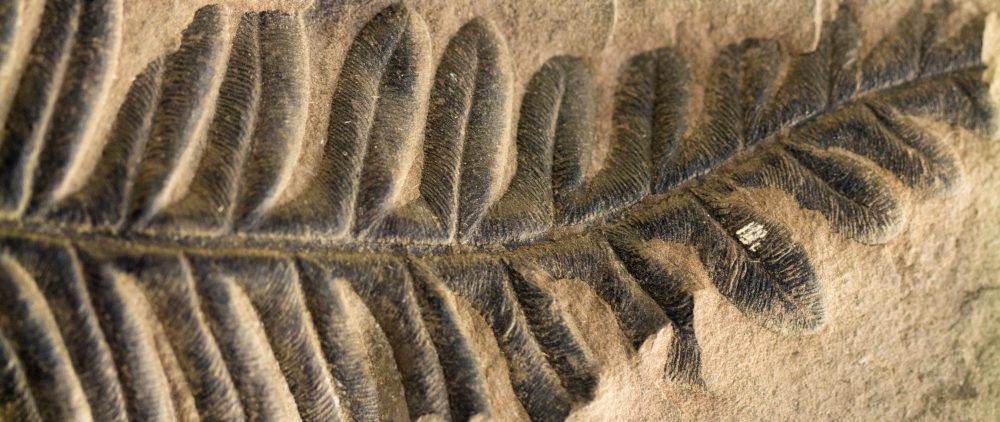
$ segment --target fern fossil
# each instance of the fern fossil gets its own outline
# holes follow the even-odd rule
[[[858,29],[846,8],[825,25],[816,50],[786,59],[774,40],[750,39],[722,50],[711,67],[702,116],[688,116],[689,77],[685,60],[668,47],[635,55],[622,69],[615,101],[612,147],[603,170],[591,178],[584,173],[595,143],[593,81],[579,58],[553,57],[528,81],[515,134],[517,167],[508,187],[500,192],[500,150],[511,129],[511,65],[502,36],[486,19],[471,20],[452,37],[436,67],[431,62],[420,18],[404,6],[390,6],[369,22],[353,40],[332,98],[331,119],[318,172],[296,196],[284,198],[304,136],[309,88],[303,19],[278,12],[235,14],[221,6],[200,9],[176,51],[149,64],[133,83],[94,168],[81,184],[68,179],[85,158],[79,151],[102,114],[120,38],[121,1],[47,0],[36,38],[14,29],[23,2],[0,4],[0,65],[4,70],[23,65],[10,93],[0,94],[0,244],[0,416],[9,420],[241,419],[385,419],[431,415],[454,419],[497,414],[487,378],[470,343],[462,303],[470,304],[488,324],[507,363],[512,388],[528,416],[540,420],[559,419],[594,395],[599,367],[577,329],[558,311],[543,279],[582,279],[610,306],[634,347],[664,327],[677,333],[666,371],[675,380],[699,383],[698,343],[693,329],[690,287],[668,256],[652,256],[649,241],[692,245],[719,292],[750,318],[781,332],[807,330],[822,324],[823,308],[812,263],[784,226],[730,194],[749,187],[785,190],[804,208],[822,212],[833,228],[862,243],[886,243],[899,229],[903,217],[889,177],[921,193],[947,194],[961,173],[947,147],[912,122],[912,116],[928,117],[984,132],[991,117],[980,61],[982,18],[948,38],[939,24],[948,7],[915,8],[864,59],[857,58]],[[398,202],[412,156],[422,150],[424,162],[416,200]],[[12,55],[13,46],[31,42],[26,62]],[[404,407],[392,399],[393,386],[402,386]]]

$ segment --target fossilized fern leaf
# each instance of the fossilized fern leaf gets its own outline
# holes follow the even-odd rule
[[[0,75],[17,75],[0,83],[0,188],[0,415],[8,420],[395,419],[434,415],[463,421],[475,415],[557,420],[594,395],[602,364],[551,288],[552,280],[581,279],[606,303],[633,347],[665,328],[676,334],[666,368],[669,378],[699,383],[699,351],[692,322],[691,263],[657,253],[654,242],[691,246],[718,292],[749,317],[782,333],[813,329],[824,320],[820,285],[808,256],[786,226],[732,194],[757,187],[785,191],[804,208],[823,213],[834,229],[862,243],[886,243],[900,230],[903,214],[894,183],[924,194],[947,194],[958,182],[961,170],[947,145],[912,120],[923,116],[982,133],[991,119],[980,59],[983,20],[975,19],[954,35],[941,25],[948,7],[915,8],[863,58],[858,52],[859,29],[846,8],[826,24],[815,51],[789,57],[773,39],[749,39],[720,51],[710,69],[701,113],[689,112],[691,80],[685,59],[670,47],[639,53],[621,68],[614,104],[610,152],[597,175],[586,175],[597,137],[594,81],[582,59],[553,57],[528,80],[514,129],[511,60],[501,33],[486,19],[473,19],[456,32],[434,64],[423,20],[404,5],[389,6],[364,26],[350,44],[333,92],[323,152],[313,172],[298,171],[310,110],[310,71],[305,18],[280,12],[238,14],[222,5],[202,8],[184,33],[180,48],[150,63],[132,84],[106,138],[97,139],[99,121],[108,117],[111,74],[121,45],[122,0],[47,0],[36,32],[15,30],[27,1],[0,4]],[[481,318],[504,357],[509,384],[490,379],[472,331]],[[514,139],[516,172],[504,181],[507,139]],[[523,409],[503,409],[496,396],[514,394]]]

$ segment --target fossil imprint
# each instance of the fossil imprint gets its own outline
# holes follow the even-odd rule
[[[610,152],[597,175],[585,175],[596,141],[595,84],[580,58],[552,57],[528,80],[516,128],[511,127],[512,79],[503,36],[485,19],[470,20],[450,39],[438,63],[433,63],[420,17],[403,5],[389,6],[365,25],[351,43],[334,90],[325,145],[314,176],[292,191],[308,114],[309,69],[303,18],[277,11],[236,15],[221,5],[199,9],[176,51],[154,61],[136,78],[119,110],[103,111],[120,42],[121,3],[114,0],[47,0],[37,32],[15,30],[21,1],[0,3],[0,76],[0,124],[0,420],[250,419],[365,420],[437,416],[457,420],[498,414],[491,383],[472,343],[467,307],[485,320],[506,363],[511,388],[527,417],[561,421],[574,405],[593,399],[600,367],[582,334],[558,307],[545,279],[580,279],[611,308],[622,331],[636,348],[663,328],[675,333],[664,375],[678,382],[700,384],[698,338],[712,333],[694,333],[688,263],[655,253],[651,241],[691,246],[718,291],[750,319],[785,334],[814,329],[824,321],[820,285],[809,257],[781,223],[732,194],[757,187],[786,191],[803,208],[823,213],[833,229],[862,243],[889,242],[905,221],[895,183],[921,195],[946,195],[961,179],[957,159],[942,140],[913,121],[924,117],[983,134],[993,119],[980,57],[984,19],[974,19],[952,33],[942,26],[948,7],[914,8],[864,57],[857,57],[859,30],[848,8],[826,23],[814,52],[788,56],[773,39],[749,39],[719,51],[711,67],[699,116],[689,112],[690,78],[684,57],[669,47],[637,54],[621,69],[614,104]],[[115,121],[98,155],[81,154],[101,118]],[[514,137],[517,166],[508,184],[502,183],[504,138]],[[423,155],[414,198],[402,200],[414,155]],[[81,183],[78,174],[86,159],[97,161]],[[14,55],[18,43],[31,45],[27,55]]]

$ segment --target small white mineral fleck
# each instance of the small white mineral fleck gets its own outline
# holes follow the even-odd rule
[[[748,247],[749,251],[755,251],[761,246],[759,241],[766,237],[768,233],[762,224],[755,222],[750,222],[736,232],[739,242]]]

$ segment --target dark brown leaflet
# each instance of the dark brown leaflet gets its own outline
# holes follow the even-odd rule
[[[724,49],[711,66],[703,116],[688,115],[689,76],[685,59],[669,47],[640,53],[624,64],[616,93],[611,151],[601,173],[584,177],[594,142],[594,86],[583,60],[567,57],[551,58],[528,82],[516,130],[511,127],[511,62],[502,34],[486,19],[471,20],[455,34],[434,66],[422,19],[405,6],[390,6],[366,24],[352,42],[336,85],[322,159],[302,193],[283,198],[301,151],[310,87],[303,18],[274,11],[239,15],[220,5],[199,10],[178,50],[155,61],[134,81],[90,177],[68,191],[78,152],[89,140],[119,36],[120,3],[49,0],[33,50],[38,52],[10,99],[0,143],[0,302],[0,416],[31,419],[399,419],[434,415],[456,420],[505,414],[468,332],[467,311],[481,315],[508,370],[510,392],[533,420],[561,420],[574,406],[592,398],[602,370],[586,339],[547,287],[551,280],[580,279],[611,309],[634,348],[663,328],[676,334],[665,368],[672,379],[699,384],[698,336],[692,323],[694,302],[684,272],[697,271],[651,251],[650,241],[691,245],[718,291],[747,316],[778,332],[796,332],[819,327],[824,315],[818,279],[803,248],[790,239],[789,228],[730,195],[746,188],[775,188],[789,193],[802,207],[823,213],[834,229],[862,243],[886,243],[900,230],[903,214],[887,178],[925,194],[947,194],[959,181],[959,167],[946,146],[911,122],[911,116],[929,117],[983,132],[991,116],[980,61],[982,18],[944,40],[943,8],[915,9],[864,59],[857,58],[858,29],[846,8],[827,24],[816,51],[787,58],[774,40],[751,39]],[[0,66],[11,67],[9,52],[17,4],[0,8]],[[517,169],[505,191],[500,191],[505,144],[515,142]],[[423,150],[417,199],[404,201],[412,157]],[[790,60],[783,80],[776,80],[782,60]]]
[[[33,209],[45,208],[76,162],[76,156],[85,138],[91,135],[98,120],[110,87],[110,80],[120,44],[119,30],[121,3],[114,0],[86,2],[69,0],[46,2],[38,38],[33,45],[16,91],[4,94],[13,96],[4,121],[4,138],[0,146],[0,175],[3,181],[0,190],[0,200],[3,214],[22,214],[28,206]]]

